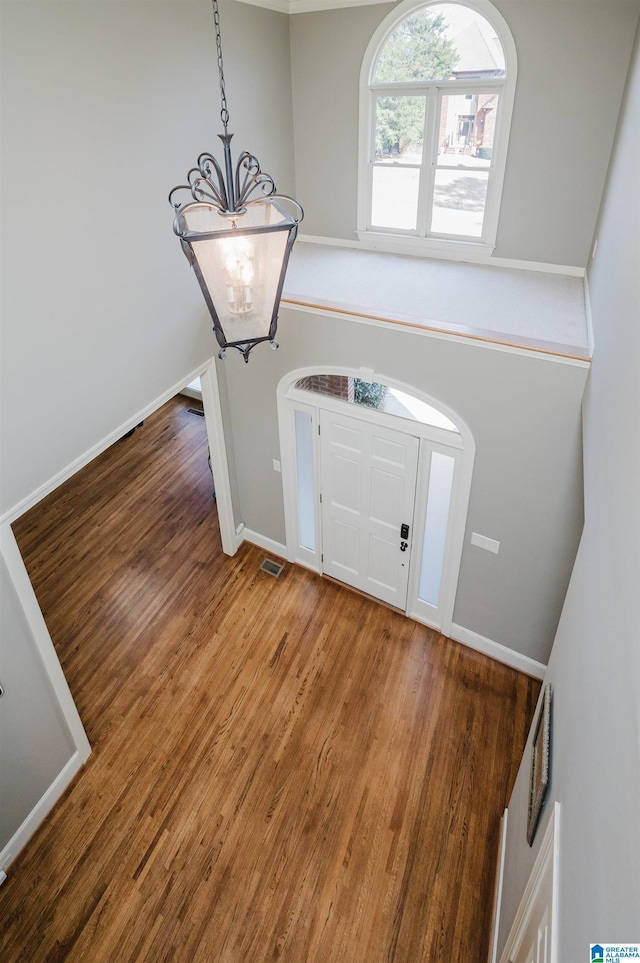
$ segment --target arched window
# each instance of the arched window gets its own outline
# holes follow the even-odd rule
[[[515,46],[506,22],[487,0],[474,0],[473,4],[454,2],[420,3],[416,0],[404,0],[380,26],[367,49],[361,75],[360,157],[358,231],[360,238],[394,250],[428,251],[439,246],[493,250],[495,242],[516,74]]]

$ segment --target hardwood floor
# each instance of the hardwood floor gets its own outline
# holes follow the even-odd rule
[[[265,553],[245,543],[233,559],[221,555],[203,419],[186,412],[192,400],[175,399],[28,513],[13,528],[94,751],[89,762],[13,866],[0,892],[0,957],[4,963],[52,961],[222,963],[421,963],[486,963],[499,820],[511,790],[539,684],[343,587],[287,563],[278,580],[258,570]]]

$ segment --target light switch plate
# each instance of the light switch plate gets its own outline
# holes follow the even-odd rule
[[[499,552],[500,542],[474,532],[471,537],[471,542],[472,544],[497,554]]]

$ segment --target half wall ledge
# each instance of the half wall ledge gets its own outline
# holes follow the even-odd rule
[[[527,350],[573,361],[590,362],[590,354],[583,278],[579,277],[461,262],[427,259],[345,248],[298,241],[293,251],[283,293],[283,302],[295,308],[324,311],[366,321],[389,323],[456,339],[466,339],[499,347]]]

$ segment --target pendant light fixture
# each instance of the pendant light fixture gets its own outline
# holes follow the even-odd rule
[[[268,341],[274,350],[279,346],[275,339],[278,311],[288,260],[303,213],[301,206],[292,198],[277,193],[273,178],[262,170],[255,156],[245,151],[239,157],[234,171],[230,145],[233,134],[228,133],[229,113],[227,107],[221,41],[218,0],[212,0],[216,39],[221,101],[220,119],[225,133],[219,134],[224,150],[224,172],[214,156],[206,151],[197,158],[197,166],[188,171],[186,184],[175,187],[169,194],[169,201],[175,211],[174,231],[181,241],[182,248],[197,277],[213,321],[214,332],[220,346],[219,357],[224,360],[227,347],[237,348],[248,363],[250,353],[257,344]],[[286,209],[290,204],[296,213],[288,213]]]

